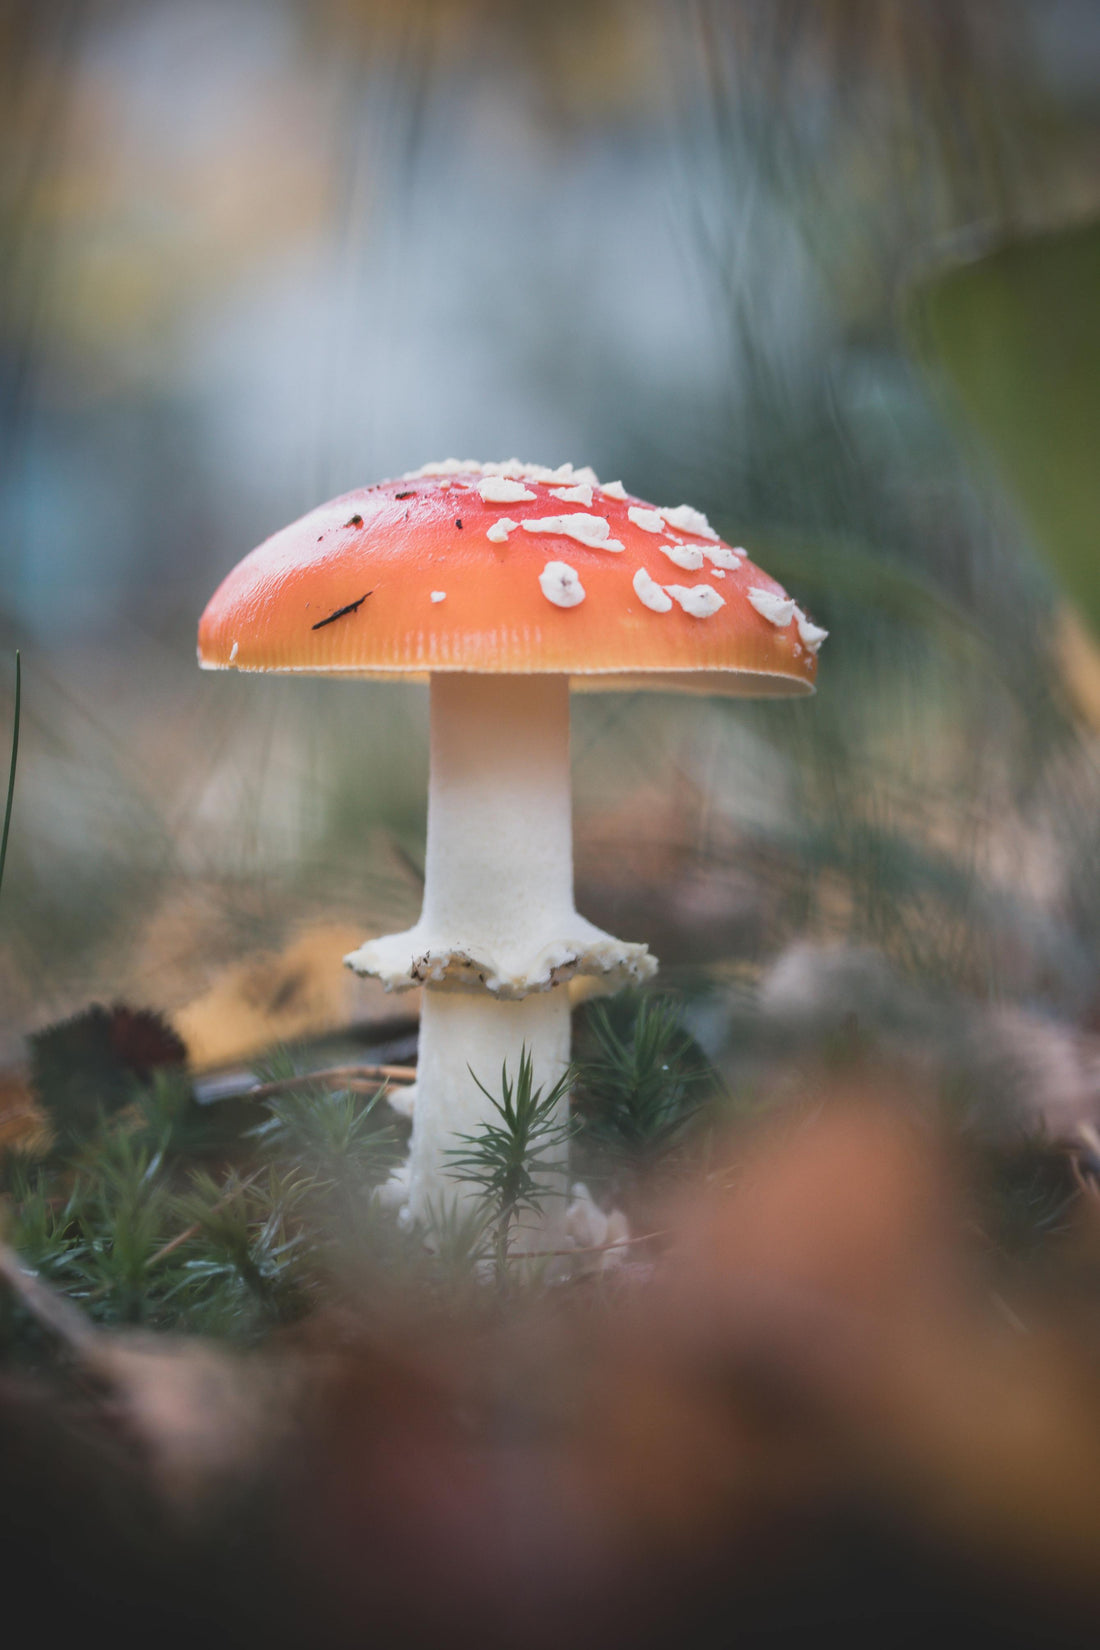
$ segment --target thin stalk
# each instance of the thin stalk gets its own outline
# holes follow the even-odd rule
[[[496,1222],[494,1234],[494,1262],[497,1285],[502,1288],[506,1287],[508,1279],[509,1245],[509,1235],[513,1211],[513,1206],[508,1206]]]
[[[193,1223],[178,1233],[147,1259],[145,1265],[147,1270],[159,1263],[201,1232],[204,1222],[200,1220]],[[244,1180],[234,1183],[212,1204],[207,1212],[207,1217],[224,1209],[239,1195],[250,1188],[257,1180],[261,1171],[258,1170]]]
[[[640,1234],[634,1237],[616,1239],[600,1244],[577,1247],[524,1251],[507,1257],[520,1263],[536,1259],[561,1257],[566,1258],[581,1255],[606,1253],[649,1242],[658,1238],[671,1235],[672,1228],[664,1228]]]
[[[2,835],[0,839],[0,890],[2,888],[14,794],[19,742],[21,704],[21,658],[19,650],[15,651],[15,698],[11,754],[5,811]]]
[[[417,1079],[416,1067],[374,1064],[341,1066],[296,1074],[290,1077],[254,1086],[241,1092],[242,1099],[263,1100],[313,1084],[324,1084],[355,1089],[360,1085],[369,1086],[372,1093],[382,1083],[413,1084]]]

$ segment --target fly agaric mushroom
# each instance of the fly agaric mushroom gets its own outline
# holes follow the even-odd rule
[[[813,691],[817,651],[825,635],[778,585],[714,532],[703,515],[690,507],[655,508],[584,468],[446,460],[326,503],[261,544],[226,577],[201,617],[198,652],[202,668],[292,672],[431,683],[430,782],[423,910],[411,931],[366,942],[345,961],[394,990],[424,986],[410,1156],[397,1181],[410,1218],[421,1220],[459,1196],[445,1154],[485,1120],[490,1108],[472,1073],[490,1086],[505,1063],[514,1074],[526,1047],[537,1086],[559,1081],[570,1055],[569,978],[596,975],[609,987],[649,978],[657,966],[644,944],[619,941],[574,910],[569,753],[569,690],[644,687],[732,695],[795,695]],[[564,1209],[549,1208],[538,1241],[563,1230]]]

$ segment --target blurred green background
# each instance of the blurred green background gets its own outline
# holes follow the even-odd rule
[[[831,629],[814,701],[731,705],[641,696],[575,702],[579,905],[629,938],[648,938],[688,997],[707,1051],[730,1061],[749,998],[784,1013],[894,1017],[924,1037],[915,1004],[939,1006],[936,1026],[1012,1011],[1032,1023],[1100,1027],[1100,667],[1087,626],[1099,618],[1095,537],[1100,11],[1090,0],[564,0],[556,5],[485,0],[1,0],[0,17],[0,644],[24,649],[23,747],[7,879],[0,901],[0,1063],[19,1059],[24,1033],[96,996],[180,1009],[232,962],[321,922],[379,931],[416,913],[426,797],[426,700],[423,690],[198,675],[194,623],[221,574],[269,532],[339,490],[450,454],[586,463],[656,501],[696,503]],[[0,669],[0,727],[7,728],[14,674]]]

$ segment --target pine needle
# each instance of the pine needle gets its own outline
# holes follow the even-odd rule
[[[501,1098],[495,1097],[470,1070],[471,1076],[501,1121],[487,1120],[475,1134],[459,1134],[463,1146],[448,1151],[452,1178],[477,1186],[493,1211],[494,1244],[498,1277],[502,1282],[507,1264],[510,1231],[516,1216],[525,1211],[537,1213],[552,1190],[546,1179],[561,1167],[547,1158],[562,1151],[575,1131],[571,1119],[557,1120],[560,1106],[572,1083],[572,1068],[568,1068],[546,1094],[533,1084],[533,1059],[525,1044],[521,1050],[517,1075],[513,1082],[505,1062],[501,1072]]]

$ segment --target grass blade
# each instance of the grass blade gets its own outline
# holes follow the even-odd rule
[[[14,794],[19,741],[21,698],[21,659],[19,650],[15,652],[15,696],[12,741],[9,776],[2,834],[0,838],[0,890],[2,888]]]

